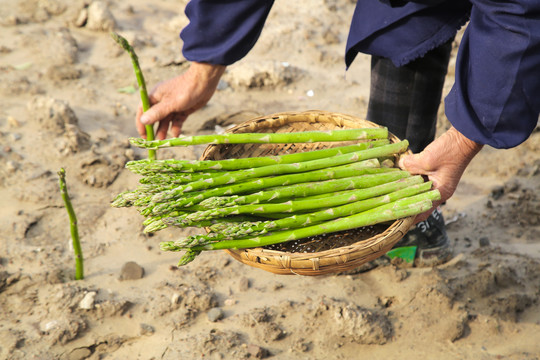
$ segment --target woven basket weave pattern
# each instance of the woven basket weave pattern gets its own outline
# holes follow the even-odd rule
[[[368,239],[356,241],[353,237],[350,245],[313,253],[302,253],[278,251],[261,248],[226,250],[235,259],[245,264],[278,274],[320,275],[343,272],[356,268],[383,255],[392,248],[395,243],[401,239],[413,223],[414,217],[410,217],[393,222],[385,231]],[[285,112],[257,118],[249,120],[230,129],[226,132],[242,133],[289,132],[320,131],[352,128],[379,127],[374,123],[343,114],[320,111],[309,111],[305,112]],[[231,158],[277,155],[325,148],[346,145],[346,142],[332,143],[322,143],[270,144],[243,144],[211,145],[207,147],[201,158],[207,160],[217,160]],[[400,141],[396,137],[390,134],[390,141],[395,142]]]

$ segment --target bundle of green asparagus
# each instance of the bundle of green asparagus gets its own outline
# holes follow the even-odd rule
[[[154,232],[170,226],[206,228],[207,233],[160,243],[162,251],[186,251],[178,265],[187,264],[204,250],[231,249],[258,247],[377,224],[415,215],[431,209],[433,201],[440,198],[439,192],[431,189],[431,182],[424,182],[423,178],[388,165],[388,161],[409,148],[407,140],[391,143],[388,138],[388,131],[383,128],[359,129],[278,134],[235,134],[192,136],[161,141],[131,140],[137,146],[155,149],[162,147],[208,143],[289,143],[329,141],[360,141],[352,145],[273,156],[217,160],[141,160],[128,162],[126,168],[141,176],[140,185],[134,190],[121,193],[112,201],[115,207],[135,206],[144,217],[145,232]]]

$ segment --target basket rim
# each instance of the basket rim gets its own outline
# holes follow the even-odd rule
[[[415,216],[396,220],[384,231],[370,238],[361,240],[348,245],[312,253],[289,252],[260,248],[228,249],[224,250],[239,262],[277,274],[318,275],[323,275],[347,271],[383,255],[393,247],[407,232],[414,222]],[[254,132],[263,125],[268,126],[265,130],[273,127],[277,128],[295,122],[305,122],[317,124],[321,121],[343,127],[364,127],[368,125],[372,127],[382,127],[378,124],[354,116],[341,113],[318,110],[309,110],[307,111],[289,111],[260,116],[243,122],[225,131],[229,132]],[[201,160],[211,157],[218,145],[208,145],[201,156]],[[389,132],[389,139],[395,142],[401,140]],[[407,150],[406,154],[412,154],[411,150]]]

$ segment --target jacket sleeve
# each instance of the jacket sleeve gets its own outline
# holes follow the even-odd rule
[[[259,37],[270,10],[273,4],[273,0],[192,0],[187,5],[185,9],[186,14],[190,21],[188,25],[181,32],[180,36],[183,41],[183,54],[187,60],[223,65],[229,65],[241,59],[252,49]]]
[[[454,86],[445,100],[445,108],[446,114],[453,126],[471,140],[498,148],[508,148],[516,146],[527,139],[537,125],[540,109],[540,1],[528,0],[497,1],[493,0],[473,0],[473,5],[470,22],[461,42],[456,65],[456,77]]]

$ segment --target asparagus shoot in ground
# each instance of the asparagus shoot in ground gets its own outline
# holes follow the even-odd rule
[[[142,104],[143,112],[146,112],[150,107],[150,103],[143,74],[139,64],[138,57],[135,52],[133,48],[125,38],[118,34],[112,31],[111,36],[130,56],[138,84],[139,88],[140,96]],[[154,141],[154,131],[152,125],[145,125],[147,141]],[[155,149],[148,149],[148,155],[149,159],[154,160],[156,159],[156,153]]]
[[[65,171],[62,167],[58,172],[60,189],[62,198],[69,217],[70,223],[70,230],[75,258],[75,279],[80,280],[84,279],[84,260],[82,250],[80,243],[77,220],[77,218],[70,199],[65,179]]]

